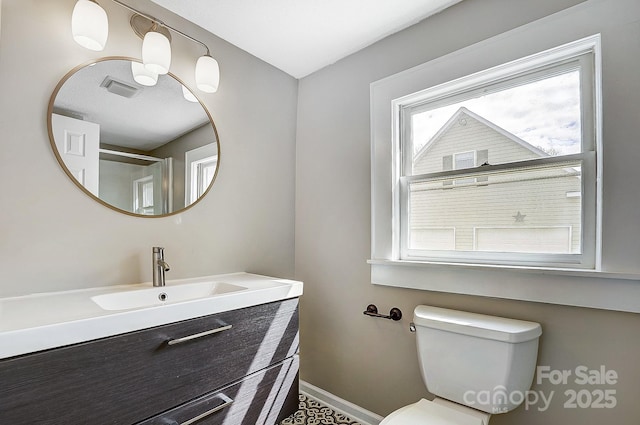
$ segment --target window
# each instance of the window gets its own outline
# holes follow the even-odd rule
[[[443,164],[442,171],[468,169],[482,164],[486,162],[487,150],[482,150],[479,154],[482,159],[480,162],[476,160],[477,152],[475,151],[456,153],[452,155],[447,155],[443,157]],[[456,185],[474,183],[478,181],[484,181],[484,178],[472,178],[470,179],[464,179],[451,182],[451,181],[444,182],[444,185],[458,184]]]
[[[190,174],[191,178],[191,186],[190,194],[191,196],[190,203],[196,202],[198,198],[204,194],[213,180],[217,166],[217,156],[212,156],[191,162],[191,170]]]
[[[138,179],[133,182],[134,199],[133,200],[134,205],[133,210],[135,213],[145,215],[150,215],[154,214],[154,187],[153,174],[145,177]]]
[[[374,187],[374,240],[373,253],[386,251],[387,260],[397,260],[595,269],[597,265],[597,223],[598,217],[597,152],[599,128],[596,95],[598,85],[595,59],[598,37],[592,37],[392,100],[392,148],[391,168],[392,182],[391,223],[385,227],[380,221],[386,214],[376,214]],[[391,229],[389,249],[376,248],[376,229]],[[376,158],[374,145],[374,186]]]
[[[453,155],[454,162],[454,169],[458,170],[468,168],[472,168],[476,166],[475,157],[475,152],[465,152],[463,153],[457,153]]]
[[[190,150],[185,153],[185,204],[189,205],[197,201],[208,189],[216,174],[218,165],[218,158],[217,145],[214,143],[210,143],[203,146]]]

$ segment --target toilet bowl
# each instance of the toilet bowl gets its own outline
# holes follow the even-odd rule
[[[422,376],[427,389],[437,397],[432,401],[424,399],[395,411],[382,420],[381,425],[487,425],[492,414],[505,413],[517,407],[523,401],[523,397],[510,397],[511,394],[523,394],[530,388],[535,371],[539,338],[542,332],[538,323],[419,305],[414,311],[418,356]]]

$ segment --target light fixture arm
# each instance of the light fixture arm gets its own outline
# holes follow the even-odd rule
[[[156,24],[164,28],[168,29],[177,34],[194,42],[203,46],[207,53],[205,54],[209,55],[210,53],[209,49],[206,44],[188,35],[181,31],[166,24],[160,20],[156,18],[144,13],[137,10],[129,6],[118,0],[112,0],[112,1],[129,10],[133,12],[146,18]]]

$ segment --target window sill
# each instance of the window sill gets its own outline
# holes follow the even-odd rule
[[[461,264],[394,260],[367,260],[371,267],[371,280],[373,284],[460,294],[501,298],[627,312],[640,313],[640,275],[608,272],[602,271],[493,265]]]

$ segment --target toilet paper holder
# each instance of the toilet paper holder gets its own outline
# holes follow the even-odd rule
[[[399,308],[395,307],[391,309],[389,315],[378,314],[377,306],[373,304],[369,304],[363,314],[368,316],[382,318],[397,321],[401,320],[402,316],[402,312]]]

